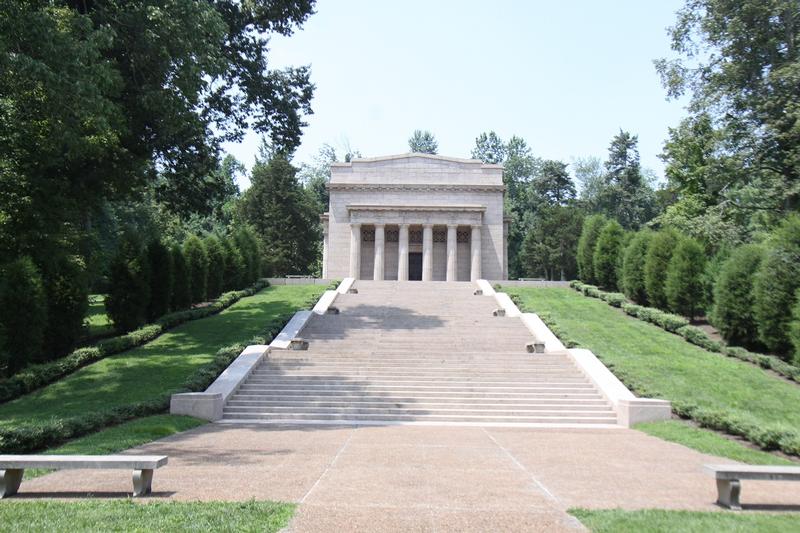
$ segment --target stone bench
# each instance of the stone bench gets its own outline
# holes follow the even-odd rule
[[[800,481],[800,467],[788,466],[735,465],[705,465],[704,470],[710,475],[716,478],[718,493],[717,504],[735,510],[741,510],[739,499],[741,489],[740,480],[746,479],[759,480],[790,481]]]
[[[142,496],[150,493],[153,474],[153,470],[167,464],[168,456],[128,455],[108,455],[104,456],[82,455],[0,455],[0,498],[8,497],[17,493],[25,468],[62,469],[133,469],[133,496]]]

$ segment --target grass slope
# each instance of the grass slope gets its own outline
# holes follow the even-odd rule
[[[105,305],[105,295],[99,294],[92,294],[89,299],[89,305],[86,320],[88,327],[88,332],[87,337],[91,338],[106,334],[113,331],[113,326],[106,312]]]
[[[70,441],[61,446],[47,450],[44,454],[67,455],[98,455],[115,453],[203,425],[206,421],[187,416],[167,415],[155,415],[131,421]],[[45,469],[26,469],[25,474],[25,479],[31,479],[52,471]]]
[[[570,509],[569,513],[578,518],[587,528],[596,533],[685,533],[736,532],[783,533],[800,529],[800,514],[794,513],[771,514],[763,513],[752,514],[746,513],[675,511],[659,510],[639,510],[635,511]]]
[[[531,288],[509,287],[504,290],[521,298],[525,309],[534,312],[547,312],[567,335],[595,353],[621,379],[644,396],[659,397],[729,412],[753,420],[759,424],[781,425],[800,431],[800,411],[792,406],[800,406],[800,387],[770,375],[763,370],[748,363],[706,351],[658,327],[630,317],[600,300],[589,298],[567,288]]]
[[[295,506],[291,504],[264,501],[236,502],[159,502],[137,503],[130,500],[84,500],[71,502],[55,501],[8,501],[0,505],[0,522],[16,532],[41,531],[118,531],[141,532],[163,531],[176,532],[190,531],[253,532],[275,532],[285,527],[293,515]]]
[[[169,331],[146,345],[104,359],[86,367],[47,387],[0,406],[0,427],[45,420],[54,416],[65,417],[103,410],[146,400],[179,389],[192,372],[210,361],[215,352],[221,347],[246,340],[259,333],[271,318],[294,311],[314,296],[320,295],[325,287],[310,285],[288,285],[267,288],[253,296],[242,299],[219,314],[206,318],[188,322]]]
[[[661,422],[654,422],[637,424],[634,428],[650,435],[691,448],[706,454],[727,458],[748,464],[771,465],[789,465],[798,466],[797,462],[775,455],[748,447],[739,442],[726,438],[712,431],[692,426],[689,423],[677,420],[668,420]]]

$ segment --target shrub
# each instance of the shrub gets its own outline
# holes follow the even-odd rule
[[[593,266],[594,277],[598,284],[604,288],[613,291],[617,289],[617,265],[624,233],[622,226],[616,220],[611,220],[606,223],[601,230],[596,243],[592,262]]]
[[[646,305],[647,301],[644,270],[645,260],[648,248],[653,236],[653,232],[648,230],[644,230],[635,234],[631,241],[624,251],[623,258],[622,278],[621,287],[626,296],[630,299],[639,304]]]
[[[667,270],[674,248],[677,243],[677,236],[675,232],[670,230],[664,230],[655,234],[650,241],[645,258],[644,272],[645,288],[649,305],[661,309],[666,309],[668,304],[664,288]]]
[[[171,299],[170,309],[174,311],[185,309],[191,305],[192,301],[192,296],[189,275],[185,258],[182,249],[178,246],[173,246],[170,251],[170,255],[172,259],[173,277],[173,287]]]
[[[597,240],[602,229],[607,221],[604,216],[599,214],[587,217],[584,221],[577,248],[577,260],[580,279],[586,283],[596,283],[593,265],[594,252]]]
[[[42,353],[45,329],[47,325],[47,306],[42,277],[30,257],[22,257],[7,265],[3,270],[2,280],[0,282],[0,354],[9,373],[13,373],[30,362],[39,358]]]
[[[676,246],[669,263],[664,288],[670,310],[692,319],[703,310],[705,297],[704,276],[706,264],[705,253],[701,245],[695,240],[691,238],[681,238]]]
[[[794,348],[794,355],[793,360],[795,364],[800,364],[800,289],[798,290],[795,297],[795,303],[792,312],[792,322],[790,323],[789,336]]]
[[[139,241],[133,233],[126,232],[119,243],[119,247],[112,261],[110,268],[110,287],[109,294],[106,300],[106,310],[114,325],[116,332],[123,333],[132,330],[146,322],[150,293],[150,278],[147,260]]]
[[[754,282],[754,314],[758,325],[759,337],[768,350],[786,357],[790,352],[789,326],[797,289],[800,288],[800,216],[794,215],[787,218],[769,240],[769,246],[756,274]]]
[[[586,296],[597,298],[599,298],[600,294],[600,290],[596,286],[588,284],[583,284],[581,287],[581,292]]]
[[[622,303],[621,307],[624,312],[629,315],[635,317],[639,318],[640,313],[645,307],[636,304],[628,303]]]
[[[147,313],[148,320],[152,321],[168,312],[171,303],[174,279],[172,256],[167,248],[161,241],[156,239],[151,241],[147,247],[147,257],[150,274],[150,298]]]
[[[83,259],[77,256],[57,253],[42,263],[42,276],[48,309],[48,324],[45,334],[45,342],[44,349],[47,356],[43,359],[49,359],[61,356],[69,352],[84,332],[84,321],[88,308],[88,288],[86,271]]]
[[[210,235],[204,239],[204,244],[208,258],[208,263],[207,294],[208,298],[215,298],[223,292],[224,288],[225,258],[225,253],[219,240],[216,236]]]
[[[626,302],[626,298],[624,294],[615,292],[602,292],[599,297],[610,305],[614,307],[621,308],[622,304]]]
[[[756,245],[745,245],[736,249],[723,265],[714,288],[714,305],[712,313],[712,322],[726,341],[751,346],[757,345],[758,332],[754,314],[753,282],[756,272],[763,257],[763,248]]]
[[[184,243],[183,251],[186,262],[188,276],[192,302],[193,303],[205,302],[207,296],[208,256],[201,240],[196,236],[190,236]]]
[[[246,266],[241,253],[228,237],[221,240],[225,256],[224,289],[228,291],[240,289],[244,283]]]
[[[247,284],[254,282],[261,276],[261,260],[258,239],[253,231],[249,227],[245,226],[238,229],[234,235],[234,242],[240,253],[244,262],[244,269],[242,275],[242,283]]]
[[[720,343],[711,339],[705,331],[700,328],[690,325],[686,325],[674,331],[691,343],[713,352],[720,352],[722,347]]]

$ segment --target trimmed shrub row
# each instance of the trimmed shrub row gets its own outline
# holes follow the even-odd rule
[[[67,418],[56,418],[44,422],[0,429],[0,453],[31,453],[55,446],[67,441],[132,419],[168,411],[171,395],[176,393],[203,391],[225,370],[247,345],[256,344],[268,344],[290,319],[294,313],[287,313],[276,318],[268,323],[261,334],[246,342],[225,347],[218,351],[211,362],[197,369],[184,383],[182,388],[166,392],[159,397],[145,402],[140,402],[103,411]],[[312,299],[307,302],[305,307],[310,307],[316,301]]]
[[[87,365],[109,356],[141,345],[154,339],[166,331],[188,321],[206,317],[217,313],[230,306],[241,298],[252,295],[269,285],[266,280],[260,280],[253,286],[244,290],[227,292],[206,307],[174,312],[163,316],[154,323],[143,327],[126,334],[99,341],[95,346],[77,349],[67,356],[51,362],[30,366],[7,379],[0,381],[0,403],[7,402],[51,383]]]
[[[775,356],[751,352],[741,347],[727,346],[710,338],[706,332],[700,328],[690,325],[685,318],[667,313],[656,309],[629,303],[623,299],[621,305],[617,305],[619,298],[619,293],[608,293],[600,290],[595,286],[584,284],[574,279],[569,286],[587,296],[601,299],[615,307],[621,307],[626,314],[644,320],[681,336],[689,342],[714,353],[719,353],[745,361],[773,371],[786,378],[800,383],[800,367],[790,364]]]

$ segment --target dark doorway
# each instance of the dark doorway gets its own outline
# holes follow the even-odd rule
[[[409,276],[409,280],[416,281],[422,281],[422,253],[409,253],[408,258],[409,266],[408,270]]]

